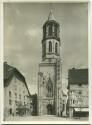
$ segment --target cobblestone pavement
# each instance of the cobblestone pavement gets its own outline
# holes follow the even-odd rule
[[[7,121],[88,121],[88,117],[84,117],[78,118],[79,117],[75,118],[71,118],[67,117],[68,118],[63,117],[49,116],[26,116],[20,117],[18,116],[14,117],[16,116],[12,117],[8,117],[4,120]]]

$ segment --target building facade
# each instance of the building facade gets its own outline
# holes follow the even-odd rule
[[[30,94],[28,89],[27,84],[23,75],[15,68],[11,66],[6,63],[4,63],[4,115],[5,117],[9,116],[24,115],[31,115],[31,111],[30,100]]]
[[[68,98],[69,110],[69,114],[70,118],[72,116],[78,116],[82,117],[80,116],[84,117],[82,116],[88,116],[88,104],[89,106],[88,101],[88,69],[78,69],[72,68],[74,69],[70,69],[68,75],[68,80],[69,78],[68,83],[68,90],[69,88],[68,94]]]
[[[59,24],[55,19],[51,11],[48,18],[48,19],[43,26],[43,31],[42,48],[42,61],[39,65],[38,80],[38,115],[55,115],[60,116],[62,108],[62,104],[61,93],[60,95],[62,86],[61,83],[61,70],[62,72],[61,66],[60,49],[61,44],[60,37],[59,32],[60,34],[60,28]]]
[[[62,91],[62,100],[63,104],[61,105],[63,105],[62,116],[65,117],[67,116],[67,99],[68,101],[67,94],[68,93],[63,90]]]
[[[37,112],[37,94],[36,93],[32,95],[31,94],[31,98],[30,96],[31,100],[32,112],[32,116],[37,116],[38,115]]]

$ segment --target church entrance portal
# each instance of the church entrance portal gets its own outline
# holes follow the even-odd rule
[[[49,115],[53,115],[53,110],[54,110],[52,105],[50,104],[48,104],[47,107],[47,114]]]

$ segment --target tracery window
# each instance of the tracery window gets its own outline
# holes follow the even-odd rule
[[[48,97],[52,97],[53,95],[53,87],[52,82],[49,78],[47,85],[47,95]]]

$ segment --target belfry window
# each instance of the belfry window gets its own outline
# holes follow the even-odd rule
[[[55,43],[55,53],[58,53],[58,45],[59,44]]]
[[[44,44],[44,56],[46,52],[46,44]]]
[[[49,26],[47,26],[46,29],[46,36],[48,36],[49,32]]]
[[[49,41],[49,52],[52,52],[52,43],[53,42]]]
[[[44,56],[46,53],[46,46],[44,42],[42,45],[42,55]]]
[[[54,33],[55,28],[54,30],[54,23],[52,26],[52,30]]]

